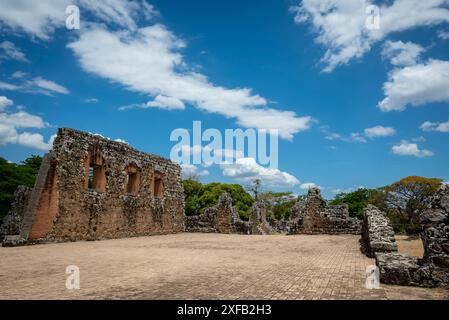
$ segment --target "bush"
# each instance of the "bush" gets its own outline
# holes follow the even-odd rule
[[[336,196],[336,198],[329,204],[334,205],[344,205],[344,204],[348,205],[349,210],[349,214],[351,217],[355,217],[362,220],[363,214],[363,208],[365,208],[369,202],[369,200],[374,192],[374,190],[367,189],[361,188],[353,192],[347,193],[342,193]]]
[[[298,202],[298,198],[294,196],[291,192],[267,192],[260,194],[260,198],[265,201],[269,205],[268,210],[268,215],[278,220],[285,219],[285,220],[289,219],[292,213],[292,209],[294,205]]]
[[[14,163],[10,163],[4,158],[0,157],[0,224],[1,224],[4,216],[6,216],[14,199],[14,193],[19,185],[24,185],[30,187],[34,186],[35,179],[41,164],[43,158],[33,155],[32,156],[23,161],[20,165]]]
[[[211,183],[204,185],[197,181],[189,179],[183,181],[185,196],[185,212],[187,216],[202,214],[206,208],[216,205],[219,197],[226,192],[230,194],[233,201],[233,205],[236,207],[241,218],[246,219],[249,217],[254,199],[245,191],[243,187],[237,184]]]

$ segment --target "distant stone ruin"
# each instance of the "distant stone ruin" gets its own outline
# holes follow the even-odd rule
[[[217,204],[212,207],[206,208],[203,214],[185,217],[185,231],[190,232],[220,233],[224,233],[228,234],[232,233],[249,234],[250,230],[248,222],[241,220],[236,209],[232,204],[232,199],[229,193],[223,193],[219,198]]]
[[[20,233],[20,237],[29,243],[36,242],[91,240],[171,233],[184,231],[184,199],[180,166],[167,159],[161,157],[140,152],[123,143],[114,141],[98,136],[71,129],[59,129],[51,152],[45,155],[33,189],[16,198],[12,213],[9,219],[14,219],[18,215],[22,219],[19,230],[11,229],[7,233]]]
[[[424,256],[422,259],[392,252],[389,253],[381,252],[378,249],[394,248],[392,244],[387,245],[384,240],[391,239],[391,231],[381,227],[376,229],[374,224],[366,225],[371,219],[365,220],[365,228],[370,229],[370,236],[376,232],[380,232],[376,239],[382,239],[374,246],[372,246],[372,250],[376,259],[376,263],[380,271],[380,281],[387,284],[420,286],[429,287],[440,287],[449,288],[449,186],[445,185],[440,188],[432,199],[429,206],[421,216],[420,221],[422,229],[421,236],[424,247]],[[374,212],[373,208],[369,208],[364,212]]]
[[[257,235],[261,235],[273,233],[273,230],[267,220],[267,204],[262,201],[256,201],[253,205],[250,216],[249,221],[250,228],[251,234]]]
[[[309,192],[308,196],[305,202],[298,202],[293,208],[292,214],[290,220],[278,220],[268,217],[268,205],[262,201],[256,201],[253,205],[248,223],[240,219],[236,208],[232,207],[232,198],[227,193],[221,196],[216,206],[211,208],[207,208],[203,214],[186,217],[186,231],[195,232],[205,232],[238,233],[260,235],[276,233],[297,234],[355,234],[359,235],[361,232],[361,223],[358,219],[349,217],[348,206],[331,206],[321,197],[320,190],[316,188],[311,188]]]
[[[358,219],[350,217],[348,207],[345,205],[334,206],[327,203],[327,201],[322,198],[320,189],[316,188],[309,189],[307,198],[304,203],[298,203],[294,208],[292,218],[289,224],[289,234],[297,234],[301,233],[306,234],[361,234],[361,224]]]
[[[397,252],[398,248],[395,239],[395,234],[392,226],[386,214],[373,205],[369,205],[364,209],[362,231],[361,248],[363,253],[372,258],[376,257],[376,253],[380,253]]]

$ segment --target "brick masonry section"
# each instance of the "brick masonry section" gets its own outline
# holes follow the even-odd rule
[[[154,155],[142,153],[121,142],[117,142],[98,136],[71,129],[64,128],[59,130],[53,146],[53,151],[45,156],[34,187],[26,208],[21,229],[21,236],[31,242],[91,240],[172,233],[184,231],[184,200],[180,166],[167,159]]]

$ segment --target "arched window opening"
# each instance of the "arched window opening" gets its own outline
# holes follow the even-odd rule
[[[98,149],[91,149],[87,158],[86,165],[86,171],[85,188],[89,190],[94,190],[98,192],[105,192],[106,184],[105,168],[103,159]]]
[[[136,194],[139,192],[140,186],[140,173],[137,167],[133,165],[130,165],[126,167],[125,172],[125,192],[129,194]]]
[[[154,196],[158,198],[162,198],[164,195],[164,190],[163,177],[162,173],[158,172],[156,172],[154,173],[153,190]]]

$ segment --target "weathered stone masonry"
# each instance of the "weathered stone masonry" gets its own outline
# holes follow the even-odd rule
[[[249,223],[241,220],[239,216],[236,208],[232,206],[232,197],[227,193],[223,193],[219,198],[216,205],[205,209],[204,213],[200,215],[190,216],[185,216],[185,231],[190,232],[219,233],[224,233],[228,234],[232,233],[249,234]]]
[[[397,247],[394,238],[394,232],[386,215],[373,206],[365,207],[362,240],[362,248],[367,255],[376,259],[376,263],[379,268],[381,282],[388,284],[449,288],[449,185],[443,185],[433,197],[428,207],[420,216],[420,221],[422,230],[421,235],[424,248],[424,257],[420,258],[397,253]]]
[[[326,200],[322,198],[320,189],[316,188],[311,188],[308,193],[307,200],[303,203],[299,203],[294,206],[292,218],[289,223],[288,232],[290,234],[298,234],[302,233],[307,234],[361,234],[361,224],[358,219],[350,217],[348,207],[345,205],[341,205],[337,206],[328,204]]]
[[[395,240],[395,236],[393,228],[386,214],[373,205],[369,205],[364,209],[362,231],[361,248],[363,253],[364,253],[369,257],[374,258],[377,253],[397,252],[398,248]]]
[[[424,255],[422,259],[394,253],[380,253],[376,254],[376,263],[380,270],[380,278],[383,283],[402,285],[409,285],[431,287],[440,287],[449,288],[449,185],[443,185],[437,192],[432,199],[428,207],[420,216],[420,221],[422,229],[421,236],[424,247]]]
[[[42,241],[70,241],[103,239],[180,232],[184,231],[184,199],[180,166],[165,158],[140,152],[123,143],[109,140],[101,137],[70,129],[64,128],[59,130],[53,146],[53,151],[45,156],[34,187],[29,197],[19,235],[29,242]]]
[[[186,231],[254,234],[258,235],[276,233],[299,234],[361,234],[361,224],[358,219],[349,217],[348,206],[331,206],[321,197],[320,190],[316,188],[309,189],[308,197],[305,202],[299,202],[294,206],[292,215],[290,220],[277,220],[267,217],[268,213],[267,204],[262,201],[256,201],[253,205],[248,222],[240,220],[237,210],[232,205],[232,198],[227,194],[221,196],[216,206],[206,209],[204,214],[196,216],[186,217]]]

